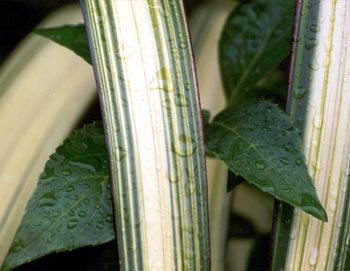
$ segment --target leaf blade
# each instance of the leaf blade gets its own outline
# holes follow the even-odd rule
[[[228,104],[232,105],[240,97],[251,91],[258,81],[270,71],[276,68],[284,58],[288,56],[290,50],[291,34],[293,23],[294,5],[294,1],[286,1],[276,0],[264,1],[260,0],[242,4],[232,12],[226,23],[220,39],[219,50],[220,67],[224,86]]]
[[[19,265],[50,253],[72,249],[88,245],[95,245],[107,242],[114,238],[112,206],[110,195],[109,178],[107,167],[107,162],[102,123],[98,122],[92,125],[87,125],[66,140],[50,158],[45,167],[44,171],[40,177],[38,186],[28,204],[25,215],[2,269],[9,270]]]
[[[252,102],[242,105],[236,109],[228,109],[219,114],[209,126],[209,128],[206,132],[206,142],[209,153],[224,161],[229,168],[236,174],[241,176],[262,190],[280,199],[309,213],[322,220],[326,220],[326,214],[321,205],[318,199],[310,177],[307,170],[301,149],[300,141],[297,132],[285,114],[272,103],[263,101],[264,102]]]
[[[40,29],[35,29],[33,32],[49,39],[71,50],[75,53],[81,57],[91,65],[91,60],[87,37],[84,24],[77,24],[75,25],[67,25],[59,27]]]

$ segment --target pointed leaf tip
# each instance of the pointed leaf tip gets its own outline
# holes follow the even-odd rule
[[[240,105],[236,108],[229,108],[219,114],[208,127],[205,133],[206,146],[209,153],[224,161],[230,170],[239,175],[262,190],[324,221],[328,220],[327,216],[318,198],[306,165],[301,146],[301,141],[296,130],[286,114],[274,104],[266,101],[256,101]]]

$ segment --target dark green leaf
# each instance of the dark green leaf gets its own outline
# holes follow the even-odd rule
[[[204,127],[209,123],[210,117],[210,111],[203,109],[201,110],[202,116],[202,120]]]
[[[303,210],[322,220],[327,220],[326,214],[319,201],[307,169],[301,147],[301,142],[297,133],[286,114],[275,105],[268,101],[244,103],[235,109],[229,108],[218,115],[208,127],[205,135],[207,151],[225,162],[228,167],[236,174],[241,176],[262,190],[271,194],[277,198]]]
[[[34,30],[34,34],[35,33],[50,39],[63,46],[71,50],[81,57],[89,63],[91,64],[91,61],[89,49],[87,37],[85,30],[85,26],[82,24],[78,25],[68,25],[60,27],[44,29],[38,29]]]
[[[227,98],[229,104],[237,103],[240,96],[243,96],[254,88],[257,82],[262,79],[264,75],[273,70],[280,64],[282,60],[288,56],[290,49],[295,0],[255,0],[248,3],[244,3],[234,10],[227,20],[220,41],[219,48],[221,73]]]
[[[68,250],[88,245],[95,245],[107,242],[114,238],[112,206],[110,194],[107,158],[102,123],[87,125],[65,141],[50,158],[45,167],[44,171],[40,177],[38,185],[28,204],[23,220],[4,264],[4,270],[9,270],[21,264],[53,252]]]

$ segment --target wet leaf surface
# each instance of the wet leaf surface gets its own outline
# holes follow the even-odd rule
[[[327,216],[319,201],[305,162],[298,133],[285,113],[274,104],[266,101],[244,103],[235,109],[231,108],[225,110],[216,117],[205,132],[207,152],[224,161],[228,168],[265,192],[269,193],[277,198],[303,210],[322,220],[326,220]]]

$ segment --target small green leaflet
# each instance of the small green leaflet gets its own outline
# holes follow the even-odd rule
[[[303,210],[308,213],[326,222],[327,216],[317,196],[306,166],[298,134],[285,113],[272,103],[264,101],[243,104],[234,109],[230,108],[223,111],[209,124],[205,133],[207,151],[211,154],[225,162],[228,168],[262,190],[271,194],[277,198]]]
[[[219,48],[219,56],[221,73],[228,103],[230,106],[238,102],[240,97],[247,95],[248,92],[255,88],[256,83],[264,77],[269,72],[275,69],[288,55],[290,51],[294,12],[295,0],[255,0],[248,3],[243,3],[233,11],[227,20],[220,39]]]
[[[51,28],[43,29],[37,29],[32,32],[47,38],[71,50],[81,57],[91,65],[91,60],[87,37],[84,24],[79,24],[77,25],[68,25],[60,27]]]
[[[102,244],[115,238],[113,224],[113,218],[106,149],[102,123],[96,123],[91,125],[87,125],[82,129],[77,131],[64,142],[50,158],[46,165],[44,170],[39,179],[39,183],[27,206],[25,215],[5,262],[2,270],[10,270],[19,265],[53,252],[63,251],[89,245]]]

